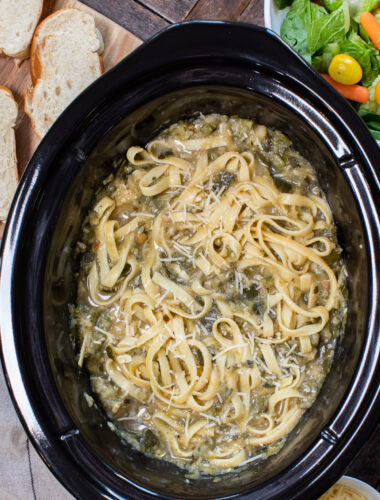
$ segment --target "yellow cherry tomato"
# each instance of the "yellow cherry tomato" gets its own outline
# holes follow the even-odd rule
[[[362,69],[359,63],[352,57],[346,54],[337,54],[332,60],[329,66],[328,71],[329,75],[337,82],[347,85],[352,85],[358,83],[362,78],[363,74]]]
[[[376,103],[380,106],[380,80],[379,80],[376,85],[375,88],[375,99]]]

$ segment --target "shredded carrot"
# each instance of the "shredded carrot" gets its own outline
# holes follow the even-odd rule
[[[364,29],[367,33],[371,40],[378,50],[380,50],[380,24],[374,16],[374,15],[369,12],[363,12],[360,17],[360,22]]]
[[[359,85],[346,85],[339,83],[332,79],[329,75],[325,74],[320,74],[324,78],[344,97],[348,99],[362,103],[366,103],[369,98],[369,92],[367,88],[363,86]]]

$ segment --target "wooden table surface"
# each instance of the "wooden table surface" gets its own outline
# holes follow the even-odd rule
[[[143,40],[147,39],[162,29],[176,22],[199,19],[218,20],[233,20],[264,25],[264,19],[263,0],[107,0],[80,0],[84,3],[99,11],[111,19],[118,23]]]
[[[218,20],[234,20],[262,25],[264,25],[264,0],[107,0],[80,0],[84,3],[105,15],[121,25],[141,39],[146,40],[162,29],[176,22],[199,19]],[[345,474],[355,477],[369,483],[380,491],[380,423],[376,430],[368,441],[346,470]]]

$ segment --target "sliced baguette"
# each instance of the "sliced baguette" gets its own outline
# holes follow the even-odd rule
[[[7,87],[0,86],[0,220],[3,221],[6,219],[11,202],[16,189],[18,180],[17,167],[16,147],[14,127],[15,126],[18,113],[18,108],[11,91]]]
[[[45,38],[54,35],[72,38],[76,38],[79,33],[83,32],[88,34],[91,40],[94,29],[99,42],[93,39],[94,46],[91,48],[92,52],[96,52],[101,55],[104,48],[102,36],[95,25],[95,21],[92,16],[77,9],[65,8],[55,12],[49,16],[42,22],[38,26],[35,32],[32,42],[30,66],[31,77],[34,86],[42,73],[42,51]]]
[[[34,88],[25,92],[25,111],[31,118],[33,127],[38,136],[42,138],[56,119],[77,95],[102,74],[103,70],[102,60],[99,54],[103,49],[102,38],[95,25],[95,21],[92,16],[77,9],[62,9],[47,17],[37,28],[32,43],[30,67]]]
[[[27,58],[29,56],[30,46],[35,29],[39,21],[51,10],[54,0],[0,0],[0,54],[3,53],[8,56],[16,58],[20,60]]]

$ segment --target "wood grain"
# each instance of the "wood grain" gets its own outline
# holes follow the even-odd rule
[[[186,20],[204,19],[215,20],[236,20],[242,13],[248,5],[250,0],[199,0],[197,3],[187,16]]]
[[[117,22],[144,41],[160,30],[175,22],[200,19],[223,20],[237,20],[255,24],[264,25],[264,0],[258,0],[111,0],[107,3],[102,0],[81,0],[86,4]]]
[[[238,18],[239,21],[244,22],[255,24],[259,25],[264,26],[264,5],[262,0],[251,0],[248,5],[241,14]]]
[[[169,21],[174,22],[179,22],[183,20],[188,14],[198,1],[196,0],[179,0],[172,2],[165,0],[144,0],[143,4],[155,12]]]
[[[101,0],[95,2],[91,0],[82,0],[85,4],[92,7],[125,28],[144,41],[162,29],[170,25],[169,21],[159,16],[139,3],[133,0],[113,0],[105,1]]]

